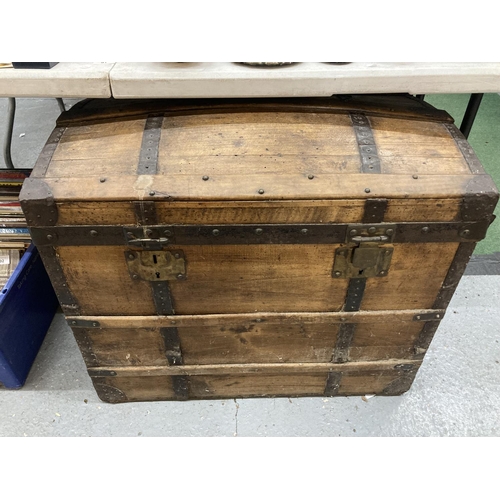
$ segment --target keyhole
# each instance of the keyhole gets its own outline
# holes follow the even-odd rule
[[[159,279],[160,277],[160,272],[157,272],[155,273],[157,278]]]
[[[358,274],[361,275],[363,275],[364,270],[362,269],[360,270],[359,270]]]
[[[153,258],[154,264],[157,264],[157,257],[154,253],[153,255]]]

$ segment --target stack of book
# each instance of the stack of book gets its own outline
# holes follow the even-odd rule
[[[14,170],[6,170],[2,169],[0,172],[0,289],[4,286],[7,281],[14,271],[22,255],[31,243],[31,239],[19,201],[19,195],[23,182],[29,175],[31,171],[18,169]]]

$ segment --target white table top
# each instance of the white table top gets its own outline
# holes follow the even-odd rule
[[[318,62],[305,62],[287,66],[271,68],[252,67],[230,62],[170,63],[61,63],[50,69],[0,69],[0,97],[66,97],[85,98],[90,97],[145,98],[224,97],[259,97],[326,96],[334,94],[359,93],[394,93],[407,92],[411,94],[452,93],[481,93],[500,92],[500,63],[369,63],[357,62],[344,65],[335,65]]]
[[[0,68],[0,97],[37,97],[98,98],[112,97],[109,79],[109,75],[114,63],[81,63],[61,62],[50,69],[24,69]]]
[[[224,62],[211,63],[116,63],[109,74],[113,98],[136,98],[233,97],[280,97],[303,96],[328,96],[334,94],[359,93],[401,93],[420,94],[443,93],[479,93],[500,92],[500,63],[369,63],[357,62],[344,65],[336,65],[318,62],[299,63],[288,66],[268,68],[245,66],[240,64]]]

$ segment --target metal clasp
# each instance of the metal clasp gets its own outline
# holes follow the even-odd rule
[[[186,280],[186,261],[184,252],[180,250],[166,251],[138,251],[126,250],[125,257],[130,276],[135,280],[155,281]]]
[[[396,229],[396,225],[380,224],[374,224],[370,225],[356,225],[348,226],[346,234],[346,245],[338,248],[335,253],[335,257],[332,275],[335,278],[359,278],[382,277],[387,275],[392,257],[393,251],[393,246],[386,244],[392,242],[394,238]]]

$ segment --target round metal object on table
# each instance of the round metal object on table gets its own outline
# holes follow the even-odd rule
[[[240,62],[239,64],[250,66],[259,67],[276,67],[290,65],[295,64],[297,63],[291,62]]]

